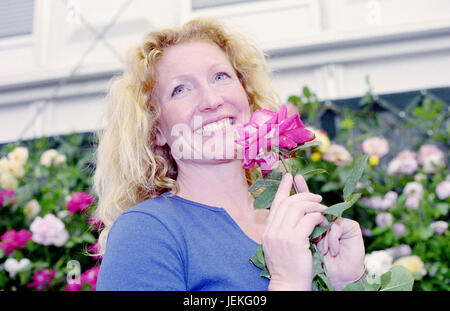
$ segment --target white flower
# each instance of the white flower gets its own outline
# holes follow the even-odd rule
[[[13,176],[17,178],[20,178],[24,176],[25,172],[23,166],[23,165],[18,162],[11,160],[10,160],[8,164],[8,168],[7,171]]]
[[[386,272],[392,267],[393,257],[390,252],[386,251],[375,251],[369,254],[366,254],[365,259],[365,264],[367,273],[371,276],[380,276]]]
[[[62,154],[60,154],[57,150],[53,149],[49,149],[42,154],[40,159],[40,163],[45,166],[50,167],[55,167],[61,164],[66,162],[66,156]]]
[[[19,261],[18,261],[14,258],[9,258],[5,261],[4,266],[5,270],[8,272],[10,277],[14,277],[17,272],[21,271],[27,267],[30,263],[30,260],[26,258],[24,258]]]
[[[391,226],[393,221],[393,218],[391,214],[389,213],[381,213],[376,216],[376,222],[377,226],[382,227],[387,226]]]
[[[444,200],[450,197],[450,181],[446,180],[447,181],[443,181],[436,185],[436,193],[437,197],[441,200]]]
[[[39,216],[35,218],[30,226],[30,231],[33,233],[32,240],[37,243],[44,245],[49,245],[62,246],[66,242],[69,237],[68,233],[63,222],[53,214],[46,214],[43,219]]]
[[[323,155],[323,160],[329,162],[333,162],[338,166],[342,166],[346,164],[349,164],[353,159],[351,155],[344,146],[337,144],[331,144],[329,148],[327,150]]]
[[[401,152],[389,163],[387,171],[388,175],[403,174],[409,175],[415,172],[418,166],[416,158],[416,153],[409,150],[405,150]]]
[[[8,158],[4,157],[3,156],[0,160],[0,174],[4,172],[8,172],[9,162]]]
[[[13,151],[8,154],[8,159],[9,157],[10,161],[16,162],[21,165],[24,165],[28,158],[28,149],[25,147],[16,147]]]

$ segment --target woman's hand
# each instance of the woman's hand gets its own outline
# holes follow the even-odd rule
[[[310,234],[317,225],[328,225],[326,218],[320,213],[327,207],[319,203],[323,197],[309,192],[305,181],[301,175],[295,176],[295,182],[300,193],[290,196],[293,179],[291,174],[287,173],[283,176],[281,181],[270,210],[266,228],[263,234],[262,240],[262,244],[267,267],[271,277],[268,290],[312,290],[312,269],[313,261],[310,249]]]
[[[324,238],[317,243],[318,250],[324,255],[324,261],[331,283],[336,290],[342,290],[348,284],[357,280],[363,275],[365,267],[364,264],[365,253],[364,244],[360,227],[358,223],[352,220],[343,218],[338,218],[332,225],[329,231]]]

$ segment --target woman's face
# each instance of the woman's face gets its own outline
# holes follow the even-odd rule
[[[193,41],[176,45],[167,49],[157,64],[157,80],[154,99],[160,104],[161,110],[160,122],[158,126],[157,145],[163,145],[167,143],[171,148],[172,156],[176,159],[190,160],[235,159],[238,151],[237,146],[234,142],[236,138],[236,125],[248,122],[250,115],[250,109],[247,95],[227,55],[215,44],[202,41]]]

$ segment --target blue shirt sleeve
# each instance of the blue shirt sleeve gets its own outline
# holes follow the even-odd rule
[[[181,247],[173,235],[160,220],[149,214],[137,211],[123,213],[114,223],[108,235],[106,250],[102,260],[97,282],[97,291],[122,290],[137,291],[141,290],[156,291],[186,291],[185,271]]]

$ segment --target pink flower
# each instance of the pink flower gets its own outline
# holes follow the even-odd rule
[[[93,291],[97,290],[96,289],[96,286],[98,274],[99,272],[100,266],[95,266],[87,270],[83,273],[81,275],[81,283],[82,285],[87,283],[91,285]]]
[[[81,283],[74,281],[76,282],[71,282],[67,283],[67,285],[65,291],[80,291],[82,288]]]
[[[43,269],[38,272],[37,272],[31,277],[32,281],[32,282],[27,285],[28,288],[34,287],[38,290],[42,290],[46,288],[50,288],[52,287],[51,282],[54,278],[55,276],[55,270]]]
[[[43,219],[39,216],[34,219],[30,226],[30,229],[33,234],[32,238],[34,242],[44,245],[49,245],[62,246],[66,242],[69,237],[68,233],[63,222],[59,218],[52,214],[46,214]]]
[[[346,164],[349,164],[353,159],[351,155],[344,146],[337,144],[331,144],[327,151],[323,154],[322,158],[324,161],[331,162],[335,163],[338,166],[342,166]]]
[[[16,203],[17,201],[17,200],[14,196],[16,191],[12,190],[5,189],[0,191],[0,208],[1,208],[7,205],[11,204],[11,205]],[[5,202],[8,198],[9,200],[9,204],[6,204]]]
[[[382,227],[387,226],[391,226],[392,224],[393,218],[391,214],[389,213],[381,213],[376,216],[376,222],[377,226]]]
[[[397,237],[401,237],[406,231],[406,226],[404,224],[400,223],[396,223],[393,225],[393,229],[394,233]]]
[[[427,173],[432,173],[445,166],[445,157],[444,152],[440,150],[437,146],[430,144],[425,144],[420,147],[418,160],[419,164],[423,166],[424,171]]]
[[[0,248],[4,249],[5,255],[8,255],[18,248],[24,248],[27,242],[32,236],[32,234],[24,229],[21,230],[17,232],[13,229],[4,233],[0,238],[1,242],[0,243]]]
[[[270,170],[277,161],[277,155],[270,151],[271,146],[279,146],[280,149],[289,150],[294,148],[298,145],[315,139],[314,133],[306,129],[298,114],[287,117],[287,109],[285,105],[282,105],[280,111],[276,112],[268,109],[256,110],[251,116],[249,122],[237,127],[239,137],[235,142],[243,147],[242,154],[242,158],[243,168],[247,169],[252,168],[256,163],[263,170]]]
[[[389,145],[387,140],[379,137],[371,137],[369,138],[364,140],[361,145],[361,151],[365,153],[367,153],[371,156],[376,156],[379,158],[383,157],[385,155],[389,152]]]
[[[409,175],[415,172],[417,168],[418,164],[416,158],[416,153],[409,150],[405,150],[401,152],[389,163],[387,171],[388,175],[404,174]]]
[[[91,217],[89,218],[88,218],[87,222],[91,224],[94,228],[94,229],[98,231],[104,227],[104,225],[101,219],[95,217]]]
[[[297,107],[294,103],[290,102],[288,102],[287,105],[287,116],[289,117],[294,115],[299,114],[299,111]]]
[[[444,200],[450,197],[450,181],[443,181],[436,185],[436,193],[437,197],[441,200]]]
[[[401,244],[400,246],[388,248],[387,251],[397,258],[411,255],[412,251],[410,246],[406,244]]]
[[[74,214],[79,211],[85,212],[90,204],[94,201],[94,197],[84,192],[73,193],[69,201],[66,205],[67,208],[71,214]]]
[[[87,248],[88,251],[92,253],[97,253],[99,250],[98,239],[96,242]],[[100,259],[103,257],[101,256],[92,256],[92,258],[95,260]]]
[[[444,221],[436,221],[432,223],[431,222],[430,227],[434,229],[434,233],[435,235],[439,235],[445,232],[448,228],[448,222]]]

